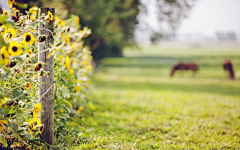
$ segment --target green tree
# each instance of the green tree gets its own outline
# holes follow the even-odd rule
[[[122,51],[125,46],[131,46],[136,44],[134,40],[134,30],[135,26],[138,22],[137,17],[141,7],[141,12],[147,14],[149,10],[143,8],[146,8],[147,3],[144,3],[144,0],[67,0],[69,1],[61,0],[32,0],[28,5],[35,5],[39,7],[54,7],[61,11],[55,13],[61,13],[61,16],[68,16],[72,13],[78,15],[80,18],[80,22],[83,26],[87,26],[93,31],[91,35],[86,39],[87,45],[89,45],[96,65],[99,65],[99,60],[105,57],[113,57],[122,56]],[[166,23],[171,25],[172,29],[175,29],[181,19],[186,15],[188,11],[191,7],[190,2],[195,0],[156,0],[158,9],[159,23],[160,25],[163,21]],[[162,31],[154,31],[153,38],[158,39],[159,36],[162,35]]]

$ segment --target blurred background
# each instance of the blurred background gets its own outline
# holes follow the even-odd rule
[[[68,1],[60,0],[32,0],[27,2],[30,7],[34,6],[43,7],[55,7],[58,15],[66,18],[73,14],[80,16],[80,25],[87,26],[94,32],[86,39],[86,44],[90,46],[96,68],[102,67],[106,70],[117,67],[134,67],[130,70],[142,73],[148,71],[151,75],[162,76],[168,76],[170,70],[173,65],[179,62],[195,62],[200,66],[201,70],[206,70],[199,73],[198,77],[220,77],[224,78],[224,72],[221,65],[226,57],[230,59],[234,62],[235,74],[239,69],[239,56],[232,54],[237,54],[239,49],[240,33],[240,19],[236,19],[240,17],[239,5],[240,6],[239,0],[231,0],[231,2],[227,2],[223,0],[215,0],[211,1],[203,0],[114,0],[72,0]],[[138,71],[136,70],[144,68],[144,70]],[[112,57],[118,57],[117,59]],[[215,72],[214,74],[209,72]]]
[[[68,1],[60,0],[15,0],[19,4],[14,6],[21,9],[20,4],[28,4],[26,8],[22,8],[22,13],[25,13],[25,10],[33,6],[42,7],[56,7],[56,14],[62,17],[62,19],[67,18],[72,14],[77,14],[80,18],[80,25],[87,26],[94,31],[86,40],[86,44],[90,46],[96,68],[99,68],[100,64],[103,66],[117,65],[117,60],[114,64],[108,59],[103,59],[110,57],[121,57],[126,56],[122,59],[126,64],[126,57],[130,60],[133,59],[134,64],[128,65],[149,65],[152,67],[157,65],[159,67],[169,65],[168,67],[180,61],[185,61],[183,57],[174,56],[178,53],[182,55],[189,50],[198,53],[203,56],[214,62],[221,64],[223,60],[213,61],[209,53],[214,53],[214,50],[221,51],[228,49],[226,52],[230,53],[231,50],[235,51],[239,47],[240,35],[240,20],[238,19],[240,15],[239,6],[239,0],[231,0],[231,2],[227,2],[223,0],[214,0],[210,1],[204,0],[119,0],[72,0]],[[145,64],[136,64],[137,59],[128,58],[136,55],[155,56],[155,61],[150,61]],[[239,64],[236,59],[238,56],[232,60],[236,63],[237,71],[239,68]],[[200,64],[205,62],[198,62],[197,58],[191,58],[191,61],[195,61]],[[227,58],[224,53],[222,59]],[[166,57],[172,57],[171,61]],[[166,54],[171,52],[176,54]],[[173,49],[177,48],[176,53]],[[217,56],[220,53],[216,52]],[[148,59],[143,57],[143,60]],[[156,56],[160,57],[158,60]]]

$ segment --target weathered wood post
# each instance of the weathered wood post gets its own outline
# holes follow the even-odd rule
[[[38,27],[39,31],[39,35],[46,35],[47,37],[46,41],[43,43],[39,43],[38,46],[38,53],[39,53],[38,57],[38,61],[40,62],[44,62],[43,68],[44,72],[49,71],[51,75],[47,77],[46,75],[42,77],[39,75],[38,77],[40,82],[44,82],[46,84],[39,84],[39,88],[38,95],[39,93],[38,100],[42,105],[42,112],[40,112],[40,119],[42,124],[44,124],[44,129],[40,137],[44,141],[51,145],[55,144],[54,143],[54,86],[53,88],[54,82],[54,55],[49,58],[47,58],[49,51],[41,52],[42,51],[48,48],[50,48],[50,43],[53,44],[54,40],[52,34],[54,31],[54,19],[48,23],[47,21],[45,25],[39,23]],[[38,14],[40,17],[44,12],[47,16],[49,10],[54,16],[55,12],[55,8],[40,8]]]

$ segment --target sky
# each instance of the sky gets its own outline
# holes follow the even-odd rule
[[[197,1],[194,7],[190,12],[189,16],[181,22],[180,26],[177,31],[178,34],[184,33],[185,34],[193,34],[191,33],[203,34],[207,36],[214,36],[216,31],[233,31],[237,33],[239,36],[240,32],[240,0],[197,0]]]

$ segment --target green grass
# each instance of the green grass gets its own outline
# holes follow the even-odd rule
[[[166,49],[157,51],[159,47],[146,47],[139,51],[134,51],[126,50],[125,54],[126,58],[109,58],[102,61],[102,65],[99,70],[94,76],[94,84],[93,95],[91,107],[87,108],[83,111],[83,117],[81,123],[81,135],[83,138],[81,144],[78,148],[87,149],[191,149],[240,149],[240,80],[231,81],[226,79],[221,64],[226,55],[234,62],[235,70],[238,70],[240,49],[220,50],[220,51],[208,49],[195,50],[185,49]],[[193,60],[200,64],[200,71],[193,79],[190,72],[170,78],[169,74],[172,64],[176,63],[179,59],[186,61]],[[208,58],[204,55],[208,52]]]

